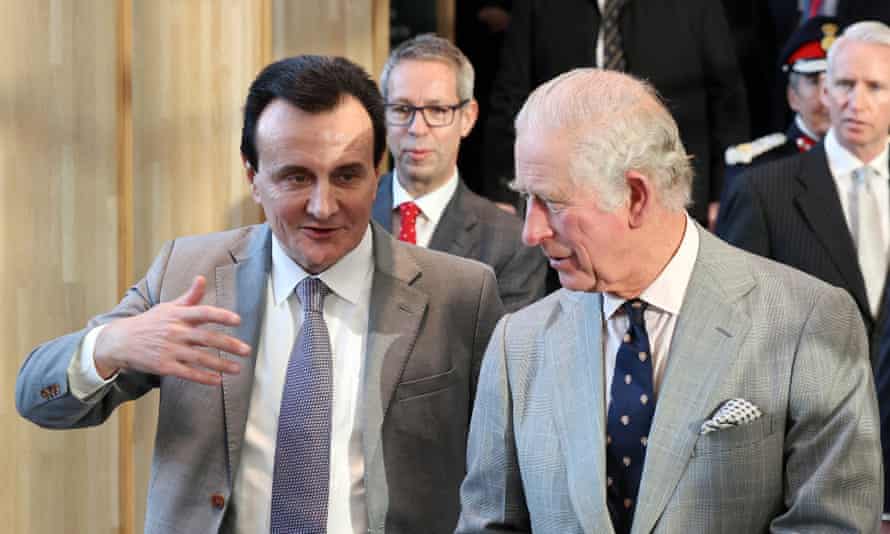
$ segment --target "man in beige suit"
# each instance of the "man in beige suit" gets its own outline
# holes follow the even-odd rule
[[[459,510],[458,487],[465,471],[465,443],[482,353],[502,309],[493,272],[479,263],[398,243],[370,220],[385,137],[382,98],[373,81],[358,67],[342,59],[302,56],[270,64],[252,84],[245,108],[241,149],[254,199],[265,209],[267,224],[171,241],[165,245],[146,275],[111,312],[94,318],[84,330],[51,341],[34,350],[22,367],[15,391],[19,413],[46,428],[95,426],[106,419],[117,405],[159,387],[161,403],[145,525],[146,533],[370,532],[381,533],[452,532]]]
[[[527,244],[542,246],[565,289],[502,319],[493,335],[481,372],[468,447],[468,474],[462,486],[461,534],[490,532],[643,533],[877,532],[883,498],[877,408],[864,328],[855,303],[846,292],[787,267],[725,245],[692,221],[686,212],[692,172],[674,120],[648,86],[624,74],[587,69],[568,72],[536,89],[517,116],[517,189],[529,197],[523,237]]]

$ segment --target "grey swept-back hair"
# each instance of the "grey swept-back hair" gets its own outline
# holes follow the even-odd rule
[[[451,66],[455,73],[459,100],[473,99],[475,73],[472,64],[462,52],[448,40],[432,34],[422,34],[402,43],[392,51],[383,68],[380,81],[381,89],[384,99],[388,99],[388,84],[393,69],[403,60],[441,61]]]

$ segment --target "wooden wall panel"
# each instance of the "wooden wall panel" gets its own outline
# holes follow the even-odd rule
[[[216,231],[258,222],[260,211],[250,198],[239,154],[242,103],[250,83],[264,64],[264,11],[262,2],[223,0],[156,0],[149,2],[135,1],[133,7],[134,240],[134,278],[141,277],[164,241],[183,235]],[[134,432],[136,469],[135,488],[136,531],[141,532],[157,414],[157,392],[136,405]]]
[[[117,302],[116,82],[115,1],[0,0],[0,118],[0,311],[0,423],[3,452],[0,456],[0,512],[2,531],[34,534],[64,532],[113,533],[117,526],[117,424],[115,418],[100,428],[65,432],[43,430],[19,418],[14,407],[14,382],[19,366],[31,348],[42,341],[82,327],[88,318]]]
[[[313,0],[272,0],[272,59],[307,53],[344,56],[362,66],[377,79],[388,52],[389,30],[389,0],[328,0],[324,2]]]
[[[12,403],[15,375],[28,350],[39,342],[79,328],[91,315],[109,309],[120,297],[120,287],[140,278],[163,242],[180,235],[213,231],[258,222],[261,214],[248,195],[239,156],[241,109],[248,85],[266,62],[287,55],[306,52],[345,55],[377,76],[388,52],[388,0],[292,0],[0,0],[0,59],[0,298],[0,342],[4,343],[0,367],[0,416],[6,453],[0,456],[0,507],[5,531],[39,534],[44,532],[141,533],[156,420],[156,394],[134,404],[132,425],[120,426],[117,415],[99,429],[59,432],[41,430],[19,418]]]

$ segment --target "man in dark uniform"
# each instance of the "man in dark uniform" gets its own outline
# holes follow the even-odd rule
[[[731,182],[741,173],[753,166],[808,150],[820,140],[831,124],[828,112],[820,97],[824,75],[827,65],[826,56],[829,48],[840,31],[839,21],[835,17],[819,16],[810,19],[791,37],[780,55],[781,70],[787,77],[786,93],[789,106],[796,113],[793,120],[785,133],[778,132],[767,135],[750,142],[728,148],[726,152],[726,172],[723,191],[729,190]]]

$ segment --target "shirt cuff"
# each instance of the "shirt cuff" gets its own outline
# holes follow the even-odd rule
[[[890,521],[890,513],[882,513],[881,519],[883,520],[881,521]]]
[[[91,330],[84,338],[73,356],[67,372],[69,390],[78,400],[85,401],[116,379],[119,373],[115,372],[107,381],[101,377],[95,367],[94,357],[95,343],[99,335],[106,325],[102,325]]]

